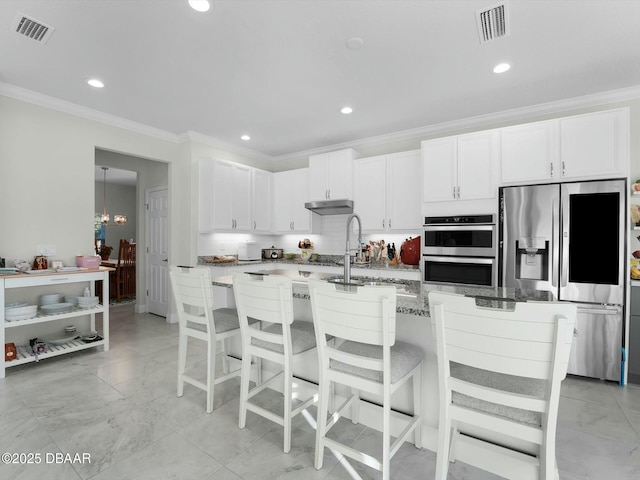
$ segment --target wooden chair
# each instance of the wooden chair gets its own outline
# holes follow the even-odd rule
[[[136,243],[131,243],[125,239],[120,239],[118,261],[115,274],[116,280],[116,298],[119,303],[123,297],[136,296]]]
[[[438,358],[440,414],[436,469],[436,480],[446,480],[449,463],[457,459],[504,477],[515,479],[553,479],[557,474],[555,459],[555,437],[561,382],[566,376],[576,314],[576,305],[558,302],[494,302],[484,301],[485,306],[478,306],[474,298],[432,291],[429,296],[431,317],[434,324]]]
[[[179,318],[179,359],[177,387],[177,396],[182,397],[185,382],[204,390],[207,394],[207,401],[206,412],[211,413],[213,406],[215,385],[240,374],[240,368],[230,372],[227,354],[227,343],[229,338],[240,335],[237,313],[235,309],[227,308],[213,309],[213,296],[211,278],[209,269],[205,267],[196,268],[175,266],[171,266],[169,276]],[[207,343],[207,374],[205,382],[200,381],[185,375],[187,350],[189,337],[203,341]],[[221,341],[223,357],[223,375],[215,379],[215,371],[217,348],[217,341]]]
[[[317,339],[320,375],[315,460],[315,469],[322,468],[324,451],[326,447],[381,471],[383,480],[390,479],[390,461],[405,441],[414,433],[414,444],[419,449],[421,445],[421,371],[424,353],[420,347],[396,340],[396,288],[388,286],[344,287],[311,279],[309,285],[313,318]],[[382,459],[376,458],[325,436],[347,408],[351,406],[351,418],[353,423],[357,423],[361,390],[382,397]],[[413,401],[413,415],[402,433],[392,442],[390,431],[391,413],[391,395],[412,379]],[[352,394],[327,420],[330,393],[334,382],[350,387]]]
[[[291,448],[291,419],[317,401],[316,393],[293,409],[294,393],[293,365],[298,356],[314,348],[316,340],[312,322],[302,321],[294,321],[292,283],[289,278],[275,275],[261,276],[242,273],[236,273],[233,277],[233,287],[242,335],[242,372],[239,423],[239,428],[245,428],[247,409],[274,422],[284,428],[284,452],[288,453]],[[284,407],[282,417],[249,401],[257,394],[282,377],[284,381],[283,391],[284,399]],[[249,382],[250,366],[252,357],[265,359],[280,365],[283,369],[251,390]],[[252,327],[249,323],[250,318],[262,321],[262,330]],[[296,379],[296,383],[303,382],[307,383],[315,389],[316,387],[303,379]]]

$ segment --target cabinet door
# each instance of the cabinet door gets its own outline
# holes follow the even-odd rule
[[[308,201],[309,183],[309,174],[307,169],[294,170],[290,179],[290,183],[286,188],[290,189],[292,193],[291,200],[291,210],[292,214],[293,230],[297,232],[306,232],[311,230],[311,212],[303,205]]]
[[[560,119],[560,153],[561,167],[564,177],[570,177],[614,174],[620,174],[622,169],[622,162],[628,150],[628,140],[625,132],[628,131],[627,122],[628,116],[626,111],[614,110]]]
[[[233,180],[233,198],[232,211],[234,222],[234,230],[246,232],[253,230],[251,208],[253,195],[252,194],[252,168],[240,165],[236,165],[234,169]]]
[[[274,230],[281,233],[290,232],[292,228],[293,217],[292,213],[293,199],[292,201],[291,178],[292,176],[290,172],[280,172],[274,174],[273,181],[274,188],[273,197],[273,208]]]
[[[494,130],[459,136],[457,140],[457,159],[458,199],[463,200],[489,199],[497,197],[497,189],[494,175],[497,163],[497,138],[498,132]]]
[[[230,163],[219,161],[214,161],[212,185],[214,202],[212,206],[213,212],[213,222],[214,230],[232,230],[234,226],[233,201],[234,201],[234,180],[235,166]]]
[[[455,199],[454,189],[457,185],[456,169],[457,165],[456,159],[457,153],[456,137],[448,137],[440,139],[427,141],[422,142],[423,186],[423,202],[442,201],[450,201]]]
[[[352,163],[353,155],[352,150],[348,149],[329,153],[327,161],[327,187],[329,199],[352,199]]]
[[[420,229],[422,224],[421,214],[420,175],[419,177],[421,157],[420,151],[416,150],[387,156],[387,226],[391,230],[400,230],[404,231]]]
[[[363,231],[379,231],[387,228],[386,199],[386,156],[378,156],[369,158],[360,159],[353,161],[353,193],[354,209],[360,217]],[[419,207],[419,196],[418,198],[418,209]]]
[[[271,228],[272,196],[271,191],[272,173],[261,170],[253,170],[253,223],[252,228],[254,232],[269,232]]]
[[[328,167],[328,153],[309,156],[309,200],[324,200],[328,199],[328,189],[327,185],[328,179],[328,175],[327,171]]]
[[[215,230],[214,221],[214,189],[213,185],[214,171],[214,161],[211,159],[204,159],[199,162],[199,232],[211,232]]]
[[[538,181],[559,178],[561,171],[558,167],[558,152],[557,121],[546,121],[505,128],[500,130],[501,142],[501,178],[503,183]]]

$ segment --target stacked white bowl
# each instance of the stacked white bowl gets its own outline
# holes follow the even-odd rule
[[[51,294],[42,294],[40,297],[40,304],[41,306],[59,303],[62,301],[62,295],[58,293],[53,293]]]
[[[77,296],[77,301],[78,307],[85,309],[87,309],[92,308],[98,305],[99,301],[99,297],[95,296],[91,296],[87,297],[83,296],[79,296],[78,298]]]
[[[30,319],[37,315],[38,305],[30,305],[26,302],[16,302],[5,305],[5,319],[7,322]]]

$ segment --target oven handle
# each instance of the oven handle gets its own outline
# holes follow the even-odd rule
[[[458,257],[436,256],[423,256],[423,261],[430,261],[446,263],[458,263],[481,264],[485,264],[487,265],[495,263],[495,259],[493,258],[464,257]]]
[[[472,225],[467,224],[463,225],[457,225],[453,226],[447,225],[426,225],[423,227],[425,232],[428,231],[490,231],[495,230],[495,225]]]

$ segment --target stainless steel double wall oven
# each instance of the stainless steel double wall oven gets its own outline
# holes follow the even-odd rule
[[[442,217],[425,217],[423,230],[422,261],[422,277],[424,282],[428,282],[490,286],[496,286],[498,272],[496,259],[497,233],[494,215],[477,215]]]

